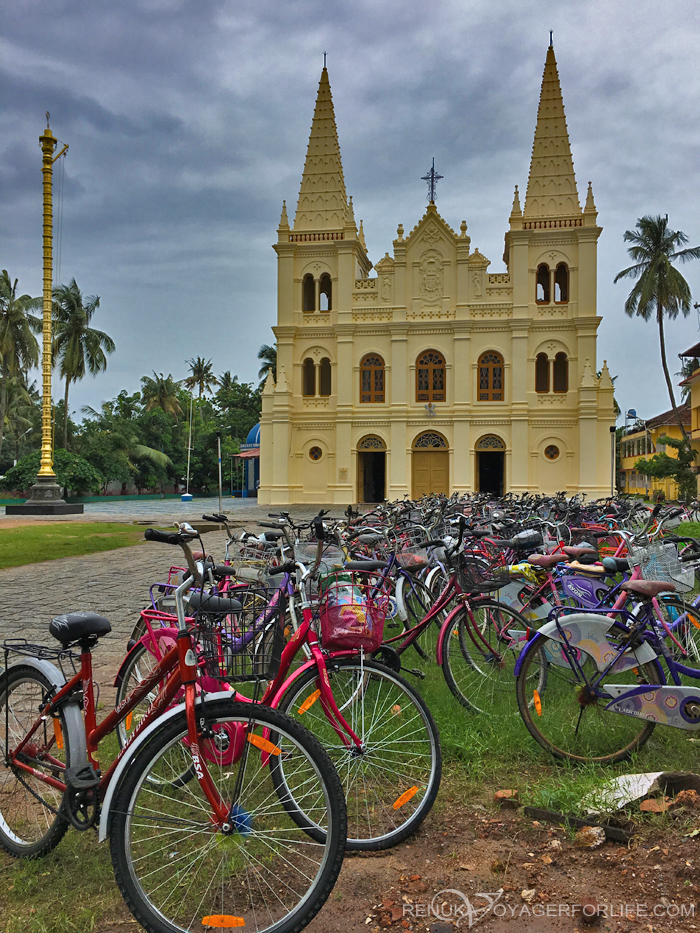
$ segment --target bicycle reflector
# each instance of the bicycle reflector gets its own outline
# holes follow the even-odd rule
[[[396,800],[393,805],[393,810],[398,810],[411,799],[415,796],[419,789],[417,786],[414,786],[409,789]]]
[[[321,693],[320,689],[317,689],[303,702],[299,708],[298,713],[302,715],[314,704],[319,697]]]
[[[62,728],[60,723],[58,719],[54,718],[53,722],[53,726],[54,732],[57,748],[62,750],[64,747],[64,742]]]
[[[534,689],[533,694],[533,698],[536,711],[538,716],[542,716],[542,708],[541,699],[538,691]]]
[[[202,926],[214,928],[238,928],[246,926],[243,918],[227,915],[213,915],[202,918]]]

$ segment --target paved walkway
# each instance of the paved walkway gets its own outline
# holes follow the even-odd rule
[[[126,644],[141,609],[149,604],[149,588],[154,582],[167,580],[169,566],[183,564],[183,553],[179,548],[152,542],[86,556],[65,558],[0,571],[0,588],[3,610],[0,619],[0,641],[9,638],[23,638],[31,642],[52,645],[54,641],[48,631],[48,624],[54,616],[68,611],[89,610],[105,616],[112,624],[112,633],[101,639],[93,654],[96,678],[101,687],[102,703],[113,704],[114,693],[112,683],[126,650]],[[202,500],[187,504],[172,500],[149,500],[136,506],[174,506],[174,511],[145,510],[139,520],[153,520],[165,525],[167,519],[195,520],[212,507],[201,508]],[[253,531],[257,518],[267,519],[269,509],[247,501],[246,507],[236,510],[235,517]],[[205,548],[218,559],[223,559],[225,536],[223,532],[210,532],[203,537]],[[319,506],[293,506],[288,509],[295,518],[311,517],[318,512]],[[343,507],[337,507],[331,514],[340,516]],[[228,507],[230,500],[224,504],[228,515],[234,514]],[[85,515],[84,519],[93,520],[97,517]]]

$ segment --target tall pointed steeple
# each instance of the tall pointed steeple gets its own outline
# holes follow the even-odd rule
[[[294,225],[294,232],[329,230],[342,230],[346,220],[347,200],[328,72],[324,65],[320,80]]]
[[[578,195],[563,102],[556,61],[552,44],[548,48],[544,71],[525,204],[523,215],[524,219],[580,216],[581,210]]]

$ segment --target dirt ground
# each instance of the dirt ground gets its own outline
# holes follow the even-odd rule
[[[377,932],[382,930],[451,933],[476,927],[484,933],[556,933],[578,930],[651,933],[700,930],[699,888],[700,838],[683,838],[677,827],[634,838],[628,846],[607,842],[595,849],[582,849],[572,845],[572,835],[560,827],[534,821],[507,810],[500,813],[455,805],[440,816],[430,816],[414,839],[389,851],[348,856],[330,900],[307,929],[311,933]],[[584,921],[581,909],[585,904],[587,916],[598,912],[592,923]]]

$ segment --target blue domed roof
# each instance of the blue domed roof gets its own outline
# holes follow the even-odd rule
[[[246,444],[254,445],[259,447],[260,441],[260,425],[258,422],[250,431],[246,439]]]

